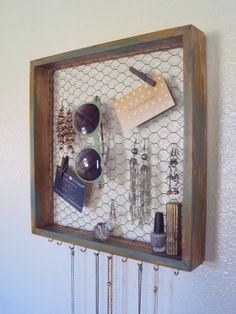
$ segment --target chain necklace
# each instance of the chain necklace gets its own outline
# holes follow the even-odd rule
[[[153,295],[154,293],[153,298],[153,314],[157,314],[158,312],[158,285],[159,275],[158,270],[159,272],[159,266],[155,267],[154,268],[154,282]]]
[[[95,282],[95,286],[96,302],[96,314],[99,314],[99,253],[94,253],[95,257],[95,277],[96,277]]]
[[[122,258],[122,314],[127,314],[127,301],[128,289],[127,285],[128,271],[128,259],[126,258]]]
[[[75,247],[73,246],[69,246],[69,247],[71,251],[71,314],[75,314],[75,293],[74,276],[74,265],[75,251]]]
[[[141,314],[141,307],[142,291],[142,281],[143,267],[143,263],[138,263],[138,314]]]
[[[113,255],[107,257],[107,267],[108,265],[107,274],[107,279],[108,277],[107,284],[107,314],[112,314],[113,306]]]

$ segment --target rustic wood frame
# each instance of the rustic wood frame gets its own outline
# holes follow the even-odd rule
[[[31,169],[32,233],[46,237],[92,249],[169,267],[190,271],[203,262],[205,247],[205,218],[206,196],[206,146],[207,142],[206,87],[205,44],[205,37],[203,33],[192,25],[188,25],[124,39],[35,60],[31,62],[30,85],[31,153]],[[153,253],[150,245],[141,242],[111,237],[108,242],[101,242],[95,241],[91,232],[55,225],[53,221],[53,199],[52,154],[52,121],[53,99],[53,74],[55,70],[95,62],[154,51],[169,49],[183,46],[184,98],[184,197],[182,215],[182,255],[177,257]]]

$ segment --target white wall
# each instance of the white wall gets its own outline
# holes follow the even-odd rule
[[[29,62],[33,59],[99,43],[152,31],[188,24],[193,24],[205,32],[207,37],[208,100],[209,125],[208,156],[208,195],[206,249],[206,262],[192,273],[181,272],[179,276],[175,277],[172,270],[160,268],[159,313],[164,314],[235,314],[236,272],[236,218],[234,205],[236,201],[235,188],[236,184],[235,167],[236,141],[236,63],[235,59],[236,45],[236,21],[235,16],[236,4],[235,0],[188,0],[170,1],[150,0],[146,1],[128,0],[115,1],[111,0],[90,1],[72,0],[30,0],[0,0],[0,141],[1,145],[0,162],[1,167],[0,194],[0,314],[70,314],[70,259],[68,245],[49,244],[46,239],[31,235],[30,218],[29,155]],[[93,301],[94,297],[93,274],[93,252],[88,252],[84,255],[77,249],[76,266],[76,299],[77,313],[84,314],[94,313]],[[129,290],[128,313],[136,313],[136,282],[134,262],[129,262],[128,268],[129,274],[128,286]],[[143,302],[143,314],[151,313],[152,305],[151,291],[152,287],[152,269],[150,265],[145,265],[144,284],[147,288]],[[117,303],[115,314],[125,314],[126,310],[121,308],[121,279],[116,284]],[[107,313],[102,309],[105,304],[105,298],[101,303],[101,313]],[[122,270],[117,268],[119,279]]]

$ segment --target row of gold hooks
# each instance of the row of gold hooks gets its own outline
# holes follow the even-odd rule
[[[122,263],[126,263],[128,262],[128,258],[126,257],[125,257],[121,259]],[[177,269],[174,271],[174,275],[177,276],[179,275],[180,271],[181,270]],[[87,248],[83,247],[85,248],[80,248],[80,250],[83,254],[84,253],[87,251]],[[152,268],[156,271],[159,271],[159,265],[155,266]],[[75,249],[75,245],[69,245],[69,247],[72,251],[73,250]],[[61,241],[57,241],[56,243],[59,247],[60,245],[61,247],[62,243]],[[96,256],[97,256],[101,253],[99,251],[95,251],[94,254]],[[143,266],[143,262],[138,262],[138,265],[142,267]],[[51,238],[47,240],[50,242],[51,243],[55,240]],[[112,255],[111,256],[112,258]]]

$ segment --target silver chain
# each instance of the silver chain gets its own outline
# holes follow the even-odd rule
[[[73,246],[69,246],[71,253],[70,251],[71,255],[71,314],[75,314],[75,293],[74,276],[74,269],[75,271],[74,265],[75,251],[75,247]]]
[[[107,272],[107,279],[108,277],[107,284],[107,314],[112,314],[113,308],[113,255],[107,257],[107,267],[108,265]]]
[[[96,302],[96,314],[99,314],[99,253],[94,253],[95,257],[95,286]]]
[[[142,281],[143,267],[143,263],[138,263],[138,314],[141,314],[141,308],[142,292]]]
[[[123,258],[121,259],[122,263],[122,314],[127,314],[127,299],[128,289],[127,285],[128,269],[127,264],[128,260],[127,258]]]
[[[158,273],[159,269],[159,266],[155,266],[157,267],[154,267],[154,280],[153,297],[153,314],[157,314],[158,312],[158,281],[159,277]]]

